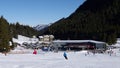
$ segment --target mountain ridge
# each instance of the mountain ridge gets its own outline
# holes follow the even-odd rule
[[[34,28],[34,29],[39,31],[50,26],[48,23],[48,25],[46,24],[40,24],[38,25],[32,28]]]

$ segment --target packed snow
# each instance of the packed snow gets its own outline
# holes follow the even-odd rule
[[[27,50],[31,52],[27,53],[23,53],[17,54],[10,53],[5,56],[4,54],[0,54],[0,68],[120,68],[120,53],[119,49],[114,49],[114,55],[113,53],[110,57],[110,55],[106,53],[102,54],[95,54],[95,55],[91,53],[88,54],[89,55],[84,55],[88,53],[87,52],[87,51],[70,52],[67,52],[68,60],[65,60],[64,56],[63,58],[63,52],[61,52],[61,51],[57,53],[53,52],[44,52],[40,50],[37,50],[38,53],[36,55],[31,53],[34,50]]]
[[[88,54],[88,51],[82,50],[84,51],[67,51],[68,60],[66,60],[63,56],[64,51],[63,53],[63,51],[53,52],[47,52],[47,51],[45,52],[39,49],[37,50],[37,54],[33,54],[33,51],[35,50],[29,49],[25,49],[19,46],[18,45],[15,49],[15,50],[10,51],[6,56],[4,54],[0,53],[0,68],[120,68],[120,48],[112,49],[113,53],[112,55],[111,53],[111,56],[107,53],[109,50],[104,53],[99,53],[95,54],[91,53]],[[22,44],[20,40],[16,41],[14,38],[15,42],[20,42],[18,43]],[[118,43],[117,46],[119,46]]]

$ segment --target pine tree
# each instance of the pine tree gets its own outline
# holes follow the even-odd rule
[[[1,16],[0,21],[0,52],[6,52],[10,51],[10,48],[9,43],[10,39],[9,26],[8,22],[6,21],[7,20],[2,17],[4,16]]]

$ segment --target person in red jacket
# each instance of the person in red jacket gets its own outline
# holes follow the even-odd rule
[[[37,52],[35,48],[33,54],[37,54]]]

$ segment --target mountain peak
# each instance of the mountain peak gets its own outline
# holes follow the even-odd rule
[[[32,28],[34,28],[34,29],[39,31],[50,26],[51,24],[52,23],[48,24],[40,24]]]

